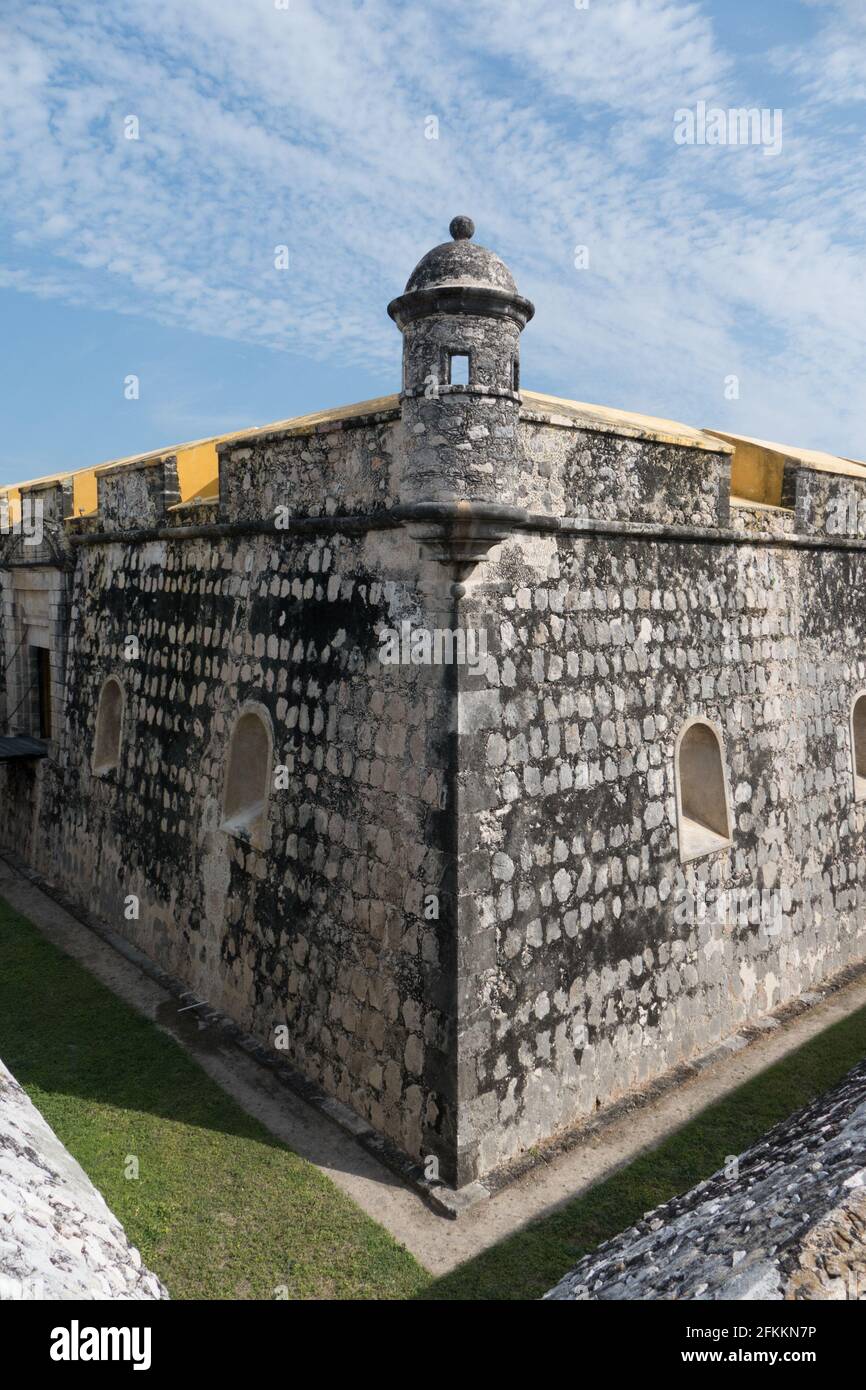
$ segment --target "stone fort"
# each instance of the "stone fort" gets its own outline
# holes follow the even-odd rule
[[[434,1159],[452,1187],[505,1171],[523,1154],[726,1039],[866,955],[866,464],[523,391],[519,340],[534,311],[500,258],[474,242],[472,221],[459,216],[387,309],[404,341],[400,394],[6,488],[3,505],[0,784],[3,848],[267,1046],[282,1046],[293,1068],[414,1161]]]

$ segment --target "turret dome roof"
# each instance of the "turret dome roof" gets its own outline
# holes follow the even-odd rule
[[[516,283],[508,267],[494,252],[471,241],[475,228],[471,219],[463,215],[453,218],[449,229],[453,239],[434,247],[419,262],[410,276],[406,286],[406,292],[453,285],[490,287],[512,294],[518,293]]]

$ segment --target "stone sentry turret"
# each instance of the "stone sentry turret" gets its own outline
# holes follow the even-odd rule
[[[509,528],[519,509],[519,335],[535,311],[531,302],[519,294],[511,272],[495,253],[473,242],[474,224],[470,218],[458,215],[449,226],[453,240],[435,247],[422,258],[409,278],[405,292],[389,304],[388,312],[403,334],[402,418],[405,432],[406,467],[401,490],[401,508],[410,530],[461,578]]]

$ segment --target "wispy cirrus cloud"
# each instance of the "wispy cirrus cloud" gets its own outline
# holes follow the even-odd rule
[[[803,4],[820,18],[821,26],[813,41],[806,45],[792,45],[780,44],[773,54],[773,61],[780,69],[789,71],[799,79],[804,97],[812,102],[835,106],[866,101],[866,11],[859,0],[802,0]]]
[[[9,31],[0,97],[6,262],[1,282],[26,293],[153,318],[163,324],[349,363],[393,362],[395,332],[383,307],[455,211],[470,211],[484,240],[505,255],[538,310],[525,342],[527,385],[782,438],[866,454],[866,286],[862,250],[866,213],[862,129],[820,117],[822,91],[804,54],[780,42],[772,67],[786,79],[784,150],[774,159],[755,149],[675,146],[673,112],[703,99],[724,106],[767,105],[721,39],[723,8],[693,0],[611,0],[580,11],[565,0],[442,0],[435,6],[293,0],[281,11],[268,0],[232,7],[215,0],[156,0],[133,11],[114,0],[97,7],[73,1],[62,8],[28,4]],[[860,99],[844,48],[862,28],[853,2],[814,5],[819,44],[849,103]],[[741,379],[739,402],[726,402],[722,383],[733,373]],[[289,246],[290,270],[274,269],[274,247]],[[124,139],[124,117],[138,118],[140,139]],[[574,268],[577,244],[589,247],[589,269]],[[438,140],[425,138],[429,115],[439,119]]]

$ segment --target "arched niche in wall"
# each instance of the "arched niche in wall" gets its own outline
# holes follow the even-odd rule
[[[116,677],[110,675],[103,684],[98,703],[92,761],[92,770],[94,774],[102,776],[118,768],[121,754],[124,707],[124,696],[122,686]]]
[[[700,718],[692,718],[685,724],[678,737],[675,752],[675,779],[680,861],[685,862],[723,849],[731,845],[731,809],[721,735],[713,724]]]
[[[273,737],[270,717],[264,707],[256,704],[243,706],[231,734],[223,798],[222,830],[256,841],[262,838],[266,829],[268,801],[272,777]]]
[[[861,690],[855,696],[852,702],[850,716],[850,735],[854,797],[857,801],[866,799],[866,691]]]

